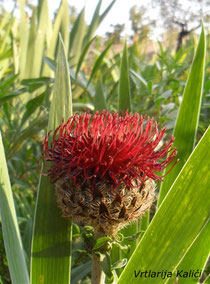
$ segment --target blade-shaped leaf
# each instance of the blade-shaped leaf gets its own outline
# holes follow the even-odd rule
[[[54,59],[55,51],[58,39],[58,37],[61,25],[62,17],[64,12],[65,4],[63,0],[62,2],[57,13],[54,23],[53,30],[53,34],[51,40],[50,45],[47,51],[47,56],[53,59]]]
[[[72,57],[73,56],[72,60],[73,59],[72,65],[75,64],[77,64],[80,57],[82,46],[82,42],[84,35],[86,31],[85,14],[85,9],[83,8],[80,13],[75,22],[71,32],[70,38],[70,42],[69,46]]]
[[[205,62],[205,38],[204,27],[202,27],[202,31],[199,42],[192,65],[187,82],[183,95],[183,99],[180,108],[175,127],[174,131],[174,135],[176,139],[174,145],[178,147],[178,155],[180,159],[179,163],[176,166],[165,178],[161,186],[160,195],[158,203],[159,205],[161,203],[166,194],[177,175],[183,166],[186,160],[189,156],[194,146],[200,112],[203,85]],[[208,256],[207,243],[208,241],[206,233],[207,228],[201,232],[201,233],[184,258],[180,264],[178,268],[179,270],[188,266],[188,267],[197,269],[202,270],[204,266],[206,259]],[[184,281],[190,283],[193,281],[191,278],[185,278]],[[179,281],[183,281],[183,279],[179,279]],[[194,279],[195,283],[198,280]]]
[[[204,27],[202,27],[202,31],[197,49],[195,55],[188,78],[185,89],[183,95],[183,99],[180,107],[173,134],[175,138],[174,146],[178,147],[178,154],[179,162],[169,174],[165,177],[164,182],[161,186],[160,194],[158,203],[160,204],[165,196],[170,187],[194,148],[198,124],[198,119],[199,119],[202,94],[204,76],[205,58],[205,38]]]
[[[6,93],[8,94],[2,97],[0,97],[0,105],[4,103],[9,100],[11,100],[11,99],[23,94],[27,91],[27,88],[22,88],[20,89],[15,91],[11,93]]]
[[[36,38],[34,44],[34,49],[35,51],[33,55],[33,63],[31,76],[34,77],[38,77],[40,74],[42,66],[43,55],[45,46],[44,45],[49,24],[49,22],[48,24],[49,19],[48,0],[41,0],[39,1],[38,12],[38,29],[36,34]]]
[[[24,128],[15,138],[12,142],[9,149],[7,153],[7,158],[10,159],[12,158],[23,145],[25,142],[26,144],[29,138],[30,140],[30,137],[36,134],[37,134],[37,128],[41,129],[45,127],[47,124],[47,119],[46,115],[43,115],[39,116],[32,121],[28,127]]]
[[[24,76],[26,78],[30,78],[33,72],[33,67],[32,69],[35,50],[35,45],[34,43],[36,39],[37,33],[37,7],[33,7],[32,12],[32,14],[30,24],[30,28],[28,42],[27,53],[27,57]]]
[[[98,70],[102,63],[105,57],[107,52],[110,48],[112,44],[111,42],[110,44],[108,44],[106,48],[104,50],[99,56],[96,60],[92,69],[92,71],[89,79],[88,84],[89,85],[93,77]]]
[[[125,43],[121,63],[120,73],[119,90],[119,104],[118,109],[124,111],[128,110],[131,111],[131,103],[130,92],[129,73],[128,61],[127,52],[127,45],[125,41]]]
[[[21,15],[20,28],[20,45],[21,49],[20,56],[20,77],[22,80],[25,76],[25,70],[27,62],[26,60],[27,58],[27,51],[29,32],[28,21],[26,20],[25,9],[25,0],[21,0],[20,3],[20,11]]]
[[[171,188],[156,214],[151,223],[121,276],[118,283],[154,283],[154,278],[139,277],[135,277],[135,269],[137,274],[139,270],[144,271],[149,270],[157,272],[164,270],[173,272],[201,232],[205,227],[209,218],[210,206],[210,200],[207,196],[209,187],[209,178],[210,178],[208,158],[210,154],[210,127],[204,135],[188,160],[177,178]],[[161,278],[155,280],[164,284],[165,280]]]
[[[71,90],[70,77],[67,60],[64,49],[63,41],[62,40],[60,36],[60,48],[59,59],[57,64],[57,68],[55,77],[54,92],[53,92],[55,99],[53,99],[50,110],[49,119],[49,129],[55,129],[60,123],[63,118],[65,122],[73,112],[72,107],[72,95]],[[57,110],[60,109],[60,111]]]
[[[77,76],[79,71],[82,66],[83,62],[84,64],[84,59],[90,46],[95,38],[95,37],[91,39],[85,47],[80,56],[77,66],[76,73],[76,78]]]
[[[94,35],[94,33],[97,28],[99,24],[100,19],[100,15],[99,14],[102,2],[102,0],[99,0],[99,1],[95,9],[91,22],[89,26],[86,34],[83,40],[83,45],[86,45],[91,39]]]
[[[95,110],[97,110],[101,112],[102,111],[107,109],[106,101],[105,98],[104,94],[103,85],[101,78],[97,81],[95,97]]]
[[[109,12],[115,3],[116,1],[117,0],[113,0],[109,5],[100,16],[99,23],[100,24],[104,19]]]
[[[62,4],[64,7],[64,11],[61,24],[61,35],[62,33],[65,49],[66,50],[68,51],[69,43],[69,34],[70,36],[69,29],[70,24],[69,7],[68,2],[67,0],[63,0],[62,3]]]
[[[208,276],[203,283],[208,284],[210,283],[210,275],[208,275]]]
[[[13,198],[7,167],[6,161],[2,139],[0,131],[0,162],[1,160],[0,167],[0,210],[1,222],[6,252],[9,269],[12,283],[22,283],[26,284],[29,283],[29,279],[25,260],[24,256],[24,252],[21,240],[17,219]]]
[[[200,272],[204,270],[206,262],[207,262],[209,256],[210,246],[210,222],[208,222],[208,223],[193,244],[190,249],[184,257],[182,261],[177,268],[177,270],[182,271],[188,271],[189,269]],[[189,284],[198,282],[198,277],[197,279],[192,277],[180,278],[179,276],[179,283],[189,283]],[[169,279],[171,280],[167,283],[174,283],[174,279]]]
[[[116,0],[113,0],[100,16],[99,12],[100,14],[100,9],[102,4],[102,0],[99,0],[94,12],[90,25],[88,27],[87,32],[85,36],[83,41],[83,45],[85,45],[91,40],[94,35],[95,32],[99,26],[111,9],[114,4]]]
[[[41,105],[45,97],[49,91],[47,89],[45,92],[38,96],[28,101],[26,105],[26,110],[24,114],[22,119],[21,124],[22,126],[25,123],[32,113],[34,113],[37,108]]]
[[[2,91],[3,93],[4,88],[10,87],[14,82],[18,76],[18,74],[16,74],[12,76],[8,79],[0,83],[0,87],[1,91],[0,98],[2,95]]]
[[[10,13],[8,14],[10,19],[9,18],[9,22],[8,22],[6,27],[5,28],[5,33],[3,37],[2,39],[1,37],[0,53],[0,54],[3,53],[6,48],[5,49],[8,39],[8,37],[10,33],[14,23],[14,19],[15,20],[13,16],[13,13]]]
[[[35,219],[32,249],[31,274],[31,282],[35,284],[40,282],[51,283],[69,283],[70,279],[71,255],[71,222],[61,218],[61,215],[56,205],[54,188],[47,177],[41,176],[40,181],[36,206]],[[64,49],[63,41],[60,38],[57,67],[53,94],[53,98],[50,110],[48,129],[54,130],[60,123],[62,119],[66,120],[72,114],[71,89],[67,61]]]
[[[73,284],[77,284],[78,282],[79,281],[83,279],[87,274],[91,272],[92,262],[92,260],[91,260],[87,262],[86,262],[83,264],[79,265],[79,266],[72,269],[71,283]]]

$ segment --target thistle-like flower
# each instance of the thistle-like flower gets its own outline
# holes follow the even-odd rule
[[[105,110],[101,113],[97,112],[93,116],[89,113],[83,113],[82,115],[74,114],[66,123],[62,123],[54,132],[51,143],[48,142],[49,138],[49,133],[42,143],[42,158],[47,171],[46,175],[50,177],[51,182],[55,184],[57,199],[57,203],[65,217],[72,218],[74,222],[93,226],[97,235],[115,235],[117,231],[130,222],[139,218],[149,209],[155,198],[155,181],[162,181],[162,177],[156,173],[163,171],[172,161],[176,155],[176,148],[171,146],[175,138],[172,137],[160,146],[160,143],[165,133],[166,128],[158,130],[158,124],[153,119],[144,117],[136,113],[133,115],[126,112],[125,114],[111,113]]]

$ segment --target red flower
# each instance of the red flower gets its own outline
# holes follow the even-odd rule
[[[47,171],[46,175],[50,176],[52,183],[61,178],[72,179],[76,184],[83,184],[87,180],[93,185],[100,180],[102,180],[113,185],[115,188],[123,182],[129,186],[136,177],[144,182],[148,178],[159,181],[163,178],[156,174],[163,171],[172,161],[176,155],[176,148],[171,146],[175,138],[172,137],[160,147],[157,147],[165,134],[166,128],[158,130],[158,123],[149,117],[141,116],[137,113],[133,115],[126,112],[123,116],[116,113],[111,113],[105,110],[101,113],[97,112],[93,116],[89,113],[84,113],[81,115],[76,114],[70,117],[68,121],[64,124],[63,123],[54,131],[52,142],[49,147],[49,133],[42,143],[42,157]],[[46,162],[52,162],[49,166]],[[170,153],[168,157],[165,156]]]

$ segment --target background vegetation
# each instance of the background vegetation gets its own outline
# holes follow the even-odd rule
[[[45,206],[45,199],[48,195],[43,192],[42,201],[37,206],[40,215],[34,219],[40,173],[37,168],[37,162],[40,157],[40,145],[47,130],[47,125],[52,129],[57,125],[52,123],[54,115],[58,121],[69,116],[73,107],[73,112],[104,110],[116,111],[127,109],[154,117],[163,126],[167,126],[167,134],[176,133],[178,146],[187,149],[175,174],[170,176],[165,189],[161,189],[159,204],[153,207],[150,213],[137,224],[132,224],[122,231],[124,241],[115,243],[105,266],[107,278],[116,279],[120,276],[124,266],[139,242],[162,200],[193,150],[205,132],[209,123],[210,58],[205,56],[205,37],[203,32],[198,45],[199,36],[190,31],[181,41],[175,28],[164,34],[167,40],[155,43],[148,37],[152,23],[144,24],[142,16],[135,7],[131,10],[130,15],[132,21],[133,33],[125,44],[122,35],[123,27],[118,26],[104,37],[94,36],[97,29],[116,1],[112,1],[104,12],[100,12],[102,1],[99,1],[89,25],[85,22],[84,9],[77,15],[74,9],[69,7],[67,1],[63,0],[54,18],[50,19],[47,0],[38,0],[38,6],[33,6],[21,0],[11,13],[6,12],[2,6],[0,16],[0,127],[4,144],[1,149],[1,165],[3,169],[4,150],[5,152],[15,209],[8,209],[17,214],[17,227],[20,233],[16,240],[21,239],[24,251],[25,270],[30,271],[30,261],[34,270],[34,279],[36,279],[36,270],[39,265],[31,254],[31,248],[34,220],[38,220],[36,226],[43,227],[40,223],[44,215],[47,221],[50,216],[44,214],[40,205]],[[186,181],[186,189],[192,187],[203,200],[193,199],[193,193],[183,189],[193,210],[197,210],[197,219],[191,223],[193,230],[186,241],[183,254],[178,257],[172,253],[170,262],[175,263],[167,269],[175,269],[183,256],[183,262],[203,271],[202,281],[208,276],[210,266],[206,265],[208,254],[209,226],[205,225],[208,219],[209,205],[205,205],[206,187],[204,176],[209,177],[202,169],[207,162],[203,149],[209,149],[209,131],[193,153],[188,163],[188,167],[197,164],[197,178],[202,188],[193,180]],[[92,231],[90,227],[82,228],[73,224],[71,271],[71,283],[90,283],[91,259]],[[182,218],[185,209],[176,207],[181,201],[178,190],[187,176],[186,164],[184,169],[167,197],[156,218],[146,235],[152,234],[166,219],[170,221],[170,214],[164,217],[164,209],[179,211],[177,218]],[[3,212],[7,211],[3,205],[3,195],[0,195],[1,216],[0,231],[0,283],[11,283],[12,269],[5,251],[8,244],[3,225]],[[70,93],[72,98],[69,102],[68,114],[57,109],[66,103],[65,99]],[[167,230],[174,230],[175,243],[179,243],[181,227],[176,230],[173,226]],[[143,245],[150,247],[149,237],[145,236],[139,247],[139,252],[145,253],[142,249]],[[191,251],[193,257],[187,255],[188,250],[196,239],[197,250]],[[129,273],[125,271],[119,283],[129,279]],[[206,47],[209,51],[210,38],[207,31],[206,36]],[[0,171],[2,187],[6,173]],[[190,74],[190,69],[197,46],[197,53]],[[153,252],[158,263],[160,253]],[[48,123],[50,108],[52,109],[50,123]],[[42,278],[38,279],[32,283],[42,283]],[[72,234],[67,229],[66,239]],[[36,234],[33,238],[35,253]],[[13,253],[18,244],[13,243]],[[206,61],[203,79],[204,57]],[[182,225],[184,226],[189,222],[187,218]],[[189,124],[195,116],[194,125]],[[14,13],[19,10],[19,17]],[[190,263],[193,258],[195,264]],[[183,249],[180,243],[179,250]],[[61,282],[67,284],[68,280]],[[170,226],[166,221],[165,226]],[[59,32],[61,36],[59,44]],[[179,108],[179,120],[177,117]],[[126,271],[130,270],[128,265]]]

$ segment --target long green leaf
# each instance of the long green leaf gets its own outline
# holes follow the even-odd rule
[[[95,9],[90,25],[89,24],[87,32],[83,40],[83,45],[85,46],[91,39],[94,35],[95,30],[98,28],[100,19],[100,15],[99,14],[102,2],[102,0],[99,0],[99,1]]]
[[[8,40],[9,35],[14,24],[15,19],[14,18],[12,13],[9,13],[10,18],[8,23],[6,27],[5,28],[5,33],[3,37],[2,39],[1,37],[0,51],[0,55],[6,48],[6,47]]]
[[[49,24],[49,22],[48,24],[49,19],[48,0],[41,0],[39,1],[38,12],[38,29],[36,34],[36,38],[34,44],[34,49],[35,51],[33,57],[33,63],[31,77],[36,77],[40,76],[40,74],[42,66],[43,57],[44,49],[44,45]]]
[[[77,66],[76,73],[76,78],[78,74],[78,73],[81,68],[83,63],[84,63],[84,59],[91,44],[95,38],[92,38],[85,47],[80,56]]]
[[[159,199],[158,204],[161,203],[170,187],[183,166],[191,153],[194,147],[197,130],[201,104],[204,75],[205,59],[205,36],[204,27],[202,27],[202,31],[201,33],[199,42],[191,68],[186,85],[183,95],[182,103],[181,103],[173,134],[175,138],[174,146],[178,147],[178,157],[180,160],[173,170],[165,177],[164,182],[161,187]]]
[[[104,93],[103,84],[101,78],[97,81],[95,97],[95,108],[96,112],[97,110],[101,112],[102,111],[107,109],[106,101]]]
[[[203,283],[208,284],[210,283],[210,276],[209,274]]]
[[[36,39],[37,33],[37,7],[33,7],[31,20],[30,25],[29,35],[27,51],[27,61],[26,61],[24,77],[26,78],[30,78],[32,76],[33,72],[33,63],[34,55],[36,50],[34,49],[36,48],[35,43],[34,45]]]
[[[115,3],[116,1],[117,0],[113,0],[109,5],[100,16],[99,23],[100,24],[104,19],[109,12]]]
[[[92,260],[91,260],[87,262],[86,262],[83,264],[79,265],[79,266],[72,269],[71,283],[73,284],[77,284],[78,282],[79,281],[83,279],[87,274],[91,272],[92,262]]]
[[[29,32],[28,21],[26,20],[25,9],[25,0],[21,0],[20,3],[20,11],[21,15],[20,28],[20,45],[21,49],[20,56],[20,77],[21,79],[25,78],[25,72],[27,61],[27,51]]]
[[[63,0],[62,3],[64,7],[64,11],[61,24],[61,33],[63,38],[65,49],[66,50],[68,51],[69,45],[69,34],[70,36],[69,30],[70,22],[69,11],[69,7],[68,2],[67,0]]]
[[[106,48],[104,50],[99,56],[96,60],[92,69],[92,71],[87,85],[89,85],[89,84],[91,81],[93,77],[98,70],[102,63],[105,57],[107,52],[110,48],[112,44],[111,42],[110,44],[108,44]]]
[[[54,93],[54,98],[51,105],[49,119],[49,130],[54,129],[60,124],[62,119],[67,120],[72,113],[73,113],[72,106],[72,97],[71,88],[70,77],[67,59],[65,53],[65,51],[62,39],[60,38],[60,50],[57,64],[57,68],[55,76]],[[60,109],[60,111],[57,110]]]
[[[58,41],[58,37],[61,26],[62,20],[63,15],[66,8],[66,3],[67,5],[69,4],[65,2],[67,1],[65,0],[63,0],[59,8],[58,12],[56,16],[53,28],[53,32],[51,40],[50,45],[47,51],[47,57],[54,59],[56,47]],[[67,48],[66,50],[68,50]],[[68,12],[68,9],[67,10]]]
[[[0,22],[0,30],[6,29],[5,28],[7,24],[8,24],[9,20],[11,17],[12,13],[4,13],[4,16],[3,14]]]
[[[85,33],[86,32],[85,13],[85,9],[83,8],[76,20],[72,29],[70,37],[70,42],[69,46],[71,54],[73,61],[71,65],[76,64],[77,64],[81,54],[82,45],[82,41]]]
[[[2,95],[2,91],[3,93],[4,88],[7,88],[11,86],[14,82],[18,76],[18,74],[14,74],[16,75],[13,75],[7,79],[0,83],[0,87],[1,91],[0,98]]]
[[[11,93],[9,93],[6,95],[2,97],[0,97],[0,105],[4,103],[9,100],[11,100],[11,99],[23,94],[27,91],[27,88],[22,88],[20,89],[15,91]]]
[[[99,0],[94,12],[90,25],[88,27],[87,32],[84,38],[83,43],[84,46],[91,40],[94,35],[94,34],[96,30],[104,19],[111,9],[114,4],[116,0],[113,0],[109,5],[100,16],[100,11],[102,3],[102,0]]]
[[[48,0],[47,1],[47,2],[43,3],[43,7],[42,9],[43,11],[40,16],[43,16],[44,13],[45,17],[45,21],[44,19],[45,26],[45,30],[43,27],[43,31],[45,32],[44,39],[44,55],[46,54],[48,49],[50,48],[51,44],[51,40],[54,35],[53,32],[53,24],[50,18],[49,12],[48,10]],[[41,68],[41,75],[44,76],[53,76],[51,69],[46,65],[48,64],[44,64],[43,58],[42,56],[42,60],[43,68]],[[39,1],[43,1],[45,0],[41,0]],[[58,35],[57,38],[58,40]],[[39,17],[39,14],[38,15]]]
[[[0,131],[0,162],[1,160],[0,167],[0,210],[1,222],[7,258],[12,283],[20,283],[25,284],[29,283],[29,279],[25,260],[24,256],[24,252],[21,240],[17,219],[13,198],[7,167],[6,161],[2,139]]]
[[[190,249],[187,253],[182,261],[177,268],[177,270],[182,271],[186,271],[190,268],[191,270],[198,271],[203,271],[205,267],[205,265],[208,259],[210,250],[210,222],[208,222],[208,223],[193,244]],[[192,278],[191,277],[185,278],[180,278],[179,276],[179,284],[184,283],[189,283],[189,284],[193,283],[197,283],[198,279]],[[174,283],[174,279],[172,279],[167,283]]]
[[[208,194],[210,173],[209,172],[210,138],[210,127],[204,135],[188,160],[177,178],[171,188],[156,214],[124,271],[119,280],[118,284],[125,283],[155,283],[153,278],[140,277],[140,276],[135,277],[134,270],[144,272],[149,270],[157,272],[164,270],[172,272],[176,269],[182,259],[200,234],[202,230],[205,230],[205,226],[209,218],[210,212],[210,199],[206,197]],[[160,278],[155,278],[156,283],[162,283],[166,281]]]
[[[119,104],[118,109],[124,111],[128,110],[131,111],[131,103],[130,92],[129,73],[128,61],[127,52],[127,45],[125,41],[125,43],[121,63],[120,73],[119,90]]]
[[[30,139],[30,137],[36,134],[37,134],[37,128],[39,129],[43,129],[47,124],[47,117],[44,115],[42,115],[32,121],[28,127],[27,127],[18,134],[20,135],[16,135],[15,140],[14,138],[7,153],[7,158],[10,159],[14,156],[23,145],[23,144],[27,143],[28,139]]]
[[[177,146],[180,160],[174,169],[165,178],[164,183],[162,183],[160,193],[158,204],[160,204],[168,191],[175,178],[183,166],[186,160],[189,156],[194,146],[200,112],[203,85],[205,62],[205,38],[204,27],[202,27],[202,31],[196,53],[192,65],[186,86],[183,95],[183,99],[180,108],[175,127],[173,135],[176,137],[175,146]],[[185,268],[187,265],[193,268],[202,270],[205,264],[206,259],[208,256],[208,251],[206,247],[208,240],[206,234],[206,230],[203,230],[196,241],[192,246],[180,264],[178,269]],[[189,283],[190,279],[189,278],[184,280]]]
[[[70,280],[71,254],[71,222],[64,219],[57,208],[55,199],[54,186],[49,182],[49,178],[41,176],[40,181],[36,206],[32,250],[31,273],[31,283],[48,283],[53,284],[58,283],[69,284]],[[71,98],[72,98],[67,61],[64,49],[63,41],[60,39],[58,56],[58,60],[53,94],[53,98],[50,110],[48,129],[53,130],[60,124],[62,119],[67,120],[72,113],[72,105]]]

